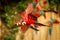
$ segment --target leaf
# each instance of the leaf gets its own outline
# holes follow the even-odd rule
[[[25,10],[26,6],[26,5],[25,1],[23,4],[23,2],[19,2],[16,6],[16,8],[18,11],[22,11]]]
[[[36,2],[33,2],[33,6],[35,9],[36,5]]]
[[[49,1],[47,0],[46,0],[47,2]]]
[[[12,20],[12,19],[9,15],[6,19],[7,21]]]
[[[12,14],[12,12],[9,6],[4,6],[3,10],[7,13],[10,14]]]
[[[5,35],[4,40],[15,40],[13,36],[6,36]]]
[[[19,28],[15,28],[10,32],[15,33],[19,31]]]
[[[13,25],[12,23],[7,23],[7,28],[11,28]]]
[[[1,18],[5,19],[9,16],[8,15],[7,13],[1,16],[3,17]]]

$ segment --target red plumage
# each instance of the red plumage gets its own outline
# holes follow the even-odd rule
[[[21,26],[21,32],[23,32],[23,33],[27,31],[28,30],[28,26]]]
[[[47,4],[47,2],[45,1],[43,3],[45,7]]]
[[[23,22],[26,22],[26,24],[33,24],[35,22],[29,14],[28,16],[25,12],[21,14]]]
[[[40,16],[40,12],[38,11],[31,14],[34,15],[32,16],[39,17]]]
[[[56,24],[60,23],[60,21],[56,20],[55,21]]]
[[[37,5],[36,9],[38,12],[40,10],[38,6]]]
[[[46,14],[43,15],[46,20]]]
[[[52,26],[54,24],[50,22],[49,25],[50,26]]]
[[[35,0],[36,3],[38,3],[38,0]]]

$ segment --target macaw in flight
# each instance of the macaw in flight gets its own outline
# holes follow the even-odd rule
[[[14,28],[18,26],[20,26],[22,32],[25,33],[29,27],[30,28],[31,28],[35,30],[35,31],[39,31],[38,30],[37,28],[34,28],[38,26],[48,26],[40,23],[37,23],[37,19],[40,15],[40,11],[33,11],[34,9],[34,7],[32,3],[28,5],[27,9],[20,14],[22,18],[19,22],[12,26],[12,28]],[[39,8],[39,4],[38,7],[36,5],[36,9],[41,10]],[[30,25],[33,24],[35,27],[33,27],[33,26]],[[42,13],[44,14],[43,10]],[[36,0],[36,1],[37,1],[38,0]]]

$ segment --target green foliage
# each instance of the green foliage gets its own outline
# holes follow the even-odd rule
[[[58,8],[60,4],[60,0],[48,0],[50,10],[58,11],[60,9]],[[56,9],[55,10],[55,8],[56,8]]]
[[[19,28],[15,28],[10,32],[14,33],[18,32]]]
[[[5,14],[1,16],[3,17],[1,18],[6,19],[6,17],[9,17],[7,16],[9,15]]]
[[[49,1],[47,0],[46,0],[47,2]]]
[[[7,13],[10,14],[12,14],[12,9],[11,11],[10,6],[4,6],[3,10]]]
[[[7,28],[11,28],[13,25],[13,23],[7,23]]]
[[[13,25],[13,21],[12,23],[13,18],[11,14],[11,16],[6,13],[7,14],[2,15],[2,17],[6,23],[6,24],[8,28]]]
[[[16,6],[17,11],[20,12],[24,10],[25,10],[27,3],[25,2],[18,2]]]
[[[33,6],[35,9],[36,5],[36,2],[33,2]]]
[[[12,36],[6,36],[5,35],[4,40],[14,40],[16,39]]]
[[[56,7],[59,3],[60,5],[60,0],[48,0],[49,4],[52,6],[56,5]]]
[[[20,12],[24,10],[25,10],[26,6],[27,6],[27,2],[18,2],[16,5],[12,6],[8,5],[4,6],[3,9],[5,13],[5,14],[2,15],[3,20],[5,21],[6,25],[7,28],[11,28],[12,27],[14,23],[13,22],[13,18],[14,18],[16,14],[15,15],[15,11]],[[13,33],[19,32],[17,31],[20,29],[17,28],[15,28],[10,31]],[[12,39],[9,35],[9,37],[6,37],[5,40],[13,40],[13,37]],[[15,10],[13,10],[13,9],[14,6],[14,9],[17,9]]]
[[[6,23],[6,24],[9,29],[13,24],[13,22],[12,21],[15,15],[11,8],[9,7],[11,6],[4,6],[3,11],[4,9],[5,13],[6,14],[2,15],[2,17]]]

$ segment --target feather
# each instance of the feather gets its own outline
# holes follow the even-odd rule
[[[59,22],[60,24],[60,21],[56,20],[55,21],[54,23],[58,24]]]
[[[46,20],[46,14],[43,15]]]
[[[26,13],[24,14],[30,14],[32,12],[33,8],[33,4],[28,4],[28,6],[25,11]]]
[[[38,0],[33,0],[37,3],[38,3]]]
[[[21,32],[25,33],[28,29],[28,26],[21,26]]]

